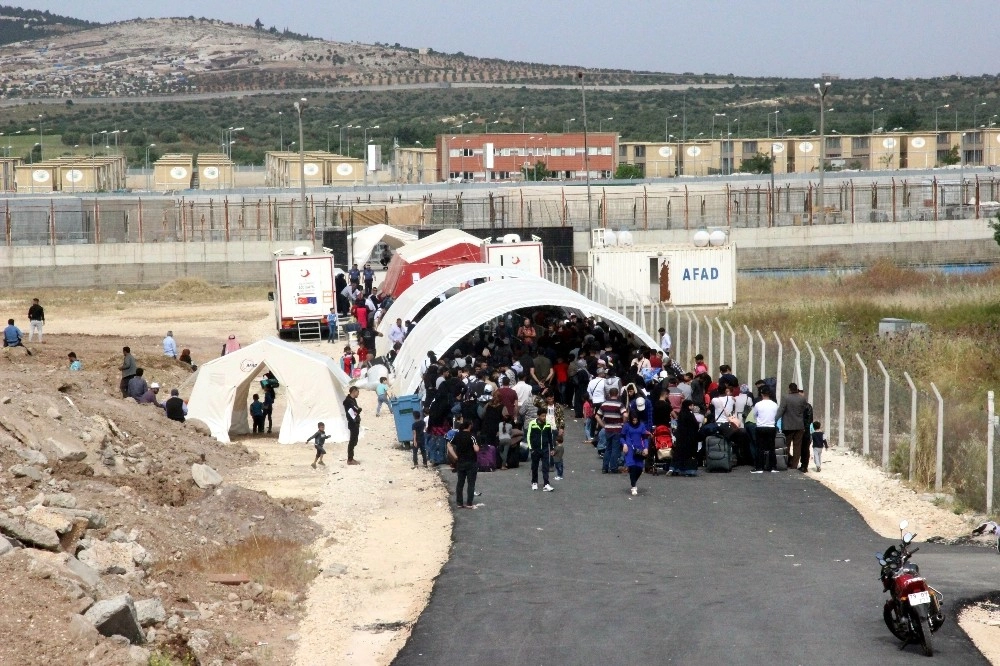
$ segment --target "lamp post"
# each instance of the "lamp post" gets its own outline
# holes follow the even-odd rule
[[[278,111],[279,119],[279,151],[285,151],[285,145],[283,139],[283,111]]]
[[[827,81],[822,84],[818,83],[814,83],[814,88],[818,94],[820,105],[820,126],[819,130],[820,134],[820,151],[819,168],[820,168],[818,196],[819,210],[819,225],[825,224],[824,188],[825,172],[825,117],[825,98],[829,91],[832,82]]]
[[[340,126],[338,123],[328,128],[327,133],[327,153],[331,153],[330,134],[331,130],[339,128]]]
[[[960,219],[964,219],[964,213],[965,199],[963,190],[964,182],[964,171],[965,161],[964,148],[966,133],[962,132],[960,135],[959,157],[960,155],[960,175],[958,188]]]
[[[346,134],[347,138],[347,148],[346,157],[350,157],[351,152],[350,145],[350,129],[356,129],[362,127],[360,126],[348,125]]]
[[[935,107],[935,133],[939,133],[938,114],[939,109],[945,109],[950,108],[950,104],[947,104]]]
[[[614,117],[610,117],[606,118],[603,118],[599,120],[599,132],[603,131],[602,125],[604,120],[610,121],[614,120]]]
[[[672,118],[678,118],[677,113],[672,115],[668,115],[665,120],[665,142],[669,142],[670,135],[669,130],[669,120]]]
[[[715,117],[725,117],[727,113],[714,113],[712,119],[712,123],[711,128],[710,137],[714,139]]]
[[[298,117],[299,146],[300,182],[302,212],[303,214],[303,230],[308,226],[307,219],[306,185],[305,180],[304,141],[302,118],[302,114],[304,110],[307,99],[303,97],[293,105]]]
[[[877,109],[873,109],[872,114],[872,128],[871,133],[874,134],[876,125],[875,124],[875,117],[877,112],[881,112],[885,108],[881,107]]]
[[[984,102],[979,102],[974,105],[973,110],[973,124],[972,126],[974,130],[977,126],[977,114],[979,106],[984,106],[988,103]]]
[[[368,142],[367,131],[371,129],[379,129],[379,124],[374,126],[366,127],[363,130],[364,147],[363,150],[364,172],[364,184],[367,188],[368,182]]]
[[[343,133],[345,129],[349,130],[353,125],[348,125],[345,127],[340,127],[339,132],[339,141],[338,154],[344,155],[343,150]]]
[[[768,112],[767,125],[768,138],[772,137],[771,136],[770,129],[770,116],[774,114],[774,133],[777,138],[778,134],[779,134],[777,124],[777,116],[780,112],[780,108],[772,112]]]
[[[155,143],[148,145],[145,150],[146,190],[149,191],[150,187],[149,160],[149,155],[150,149],[156,147]]]
[[[238,131],[242,131],[246,128],[242,127],[230,127],[227,129],[228,135],[225,145],[227,153],[227,157],[232,161],[232,151],[231,146],[235,143],[233,139],[233,134]]]
[[[588,214],[588,247],[592,247],[593,237],[593,222],[589,160],[588,128],[587,125],[586,104],[584,72],[581,71],[576,74],[580,83],[582,106],[583,132],[584,144],[584,164],[587,192]]]
[[[39,113],[38,117],[39,121],[39,154],[40,162],[43,158],[43,129],[42,125],[43,115]]]
[[[522,123],[522,135],[525,131],[525,107],[523,106],[521,107]]]
[[[576,118],[571,118],[569,119],[564,121],[563,132],[564,133],[566,133],[568,129],[568,124],[572,122],[576,121]]]

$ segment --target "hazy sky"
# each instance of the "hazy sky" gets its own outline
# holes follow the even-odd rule
[[[1000,73],[1000,0],[673,0],[620,2],[589,0],[500,0],[492,3],[463,0],[370,0],[366,2],[333,0],[243,0],[239,2],[207,2],[203,0],[98,0],[86,3],[76,0],[10,0],[10,4],[105,22],[141,17],[194,15],[247,24],[259,17],[264,23],[332,40],[394,43],[477,56],[557,64],[659,71],[802,77],[813,77],[825,72],[847,77],[920,77],[957,74],[972,75]]]

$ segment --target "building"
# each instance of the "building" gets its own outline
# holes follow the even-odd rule
[[[191,189],[193,181],[194,169],[194,158],[192,154],[166,154],[159,158],[153,165],[153,188],[158,191],[185,190]]]
[[[200,153],[196,159],[198,177],[197,181],[199,190],[208,190],[229,189],[234,186],[234,163],[227,155],[216,153]]]
[[[17,193],[81,192],[104,192],[122,190],[126,189],[126,163],[124,155],[111,155],[107,156],[87,157],[66,156],[28,164],[19,164],[14,167]]]
[[[393,148],[392,174],[394,182],[408,184],[417,184],[438,182],[436,150],[430,148],[416,147],[398,147]]]
[[[19,157],[0,157],[0,191],[7,192],[11,192],[16,191],[15,168],[22,164],[23,160]]]
[[[344,156],[324,151],[304,151],[304,166],[300,160],[300,153],[288,151],[271,151],[265,155],[265,185],[271,187],[297,188],[301,187],[303,171],[306,187],[316,187],[342,185],[353,185],[363,182],[365,177],[364,160]]]
[[[533,170],[542,162],[552,178],[562,180],[585,180],[589,166],[590,178],[599,179],[612,178],[617,165],[618,137],[617,133],[589,132],[586,136],[581,132],[555,134],[501,133],[438,135],[436,143],[437,175],[439,180],[486,182],[523,180],[525,170]]]

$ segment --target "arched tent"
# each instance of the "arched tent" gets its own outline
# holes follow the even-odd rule
[[[302,442],[316,431],[317,422],[323,421],[334,441],[348,441],[349,435],[343,404],[349,379],[333,359],[274,338],[268,338],[202,364],[198,369],[190,396],[188,417],[203,421],[210,429],[213,437],[222,442],[230,442],[230,436],[251,433],[248,411],[251,393],[264,394],[258,383],[263,372],[271,371],[280,382],[279,393],[286,403],[284,415],[274,414],[280,421],[278,442],[285,444]]]
[[[508,278],[526,278],[540,280],[538,276],[521,270],[478,262],[445,267],[422,279],[401,294],[381,320],[378,329],[382,336],[376,338],[376,355],[385,355],[391,348],[391,343],[388,337],[389,330],[397,318],[403,321],[411,320],[429,303],[440,296],[444,292],[473,280],[486,278],[493,280]]]
[[[628,318],[569,289],[542,279],[518,279],[492,282],[466,290],[442,303],[428,313],[407,337],[394,364],[396,373],[393,388],[397,395],[413,393],[420,384],[420,367],[428,351],[433,351],[439,356],[443,354],[465,335],[483,323],[517,309],[548,306],[556,307],[586,317],[600,318],[623,333],[630,333],[649,348],[658,348],[658,343]]]
[[[399,298],[405,290],[435,272],[449,266],[482,262],[482,240],[461,230],[448,228],[407,244],[400,248],[392,259],[380,289],[380,293],[389,293],[394,298]]]
[[[377,224],[359,230],[348,236],[348,243],[350,244],[352,256],[351,261],[361,266],[369,259],[374,248],[380,243],[384,243],[394,250],[397,250],[406,244],[417,240],[418,236],[414,233],[401,230],[385,224]]]

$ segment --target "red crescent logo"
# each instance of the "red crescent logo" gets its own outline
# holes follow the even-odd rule
[[[308,269],[304,269],[300,271],[300,277],[307,278],[311,273]]]
[[[515,257],[512,262],[513,265],[516,265],[522,262],[520,257]]]

